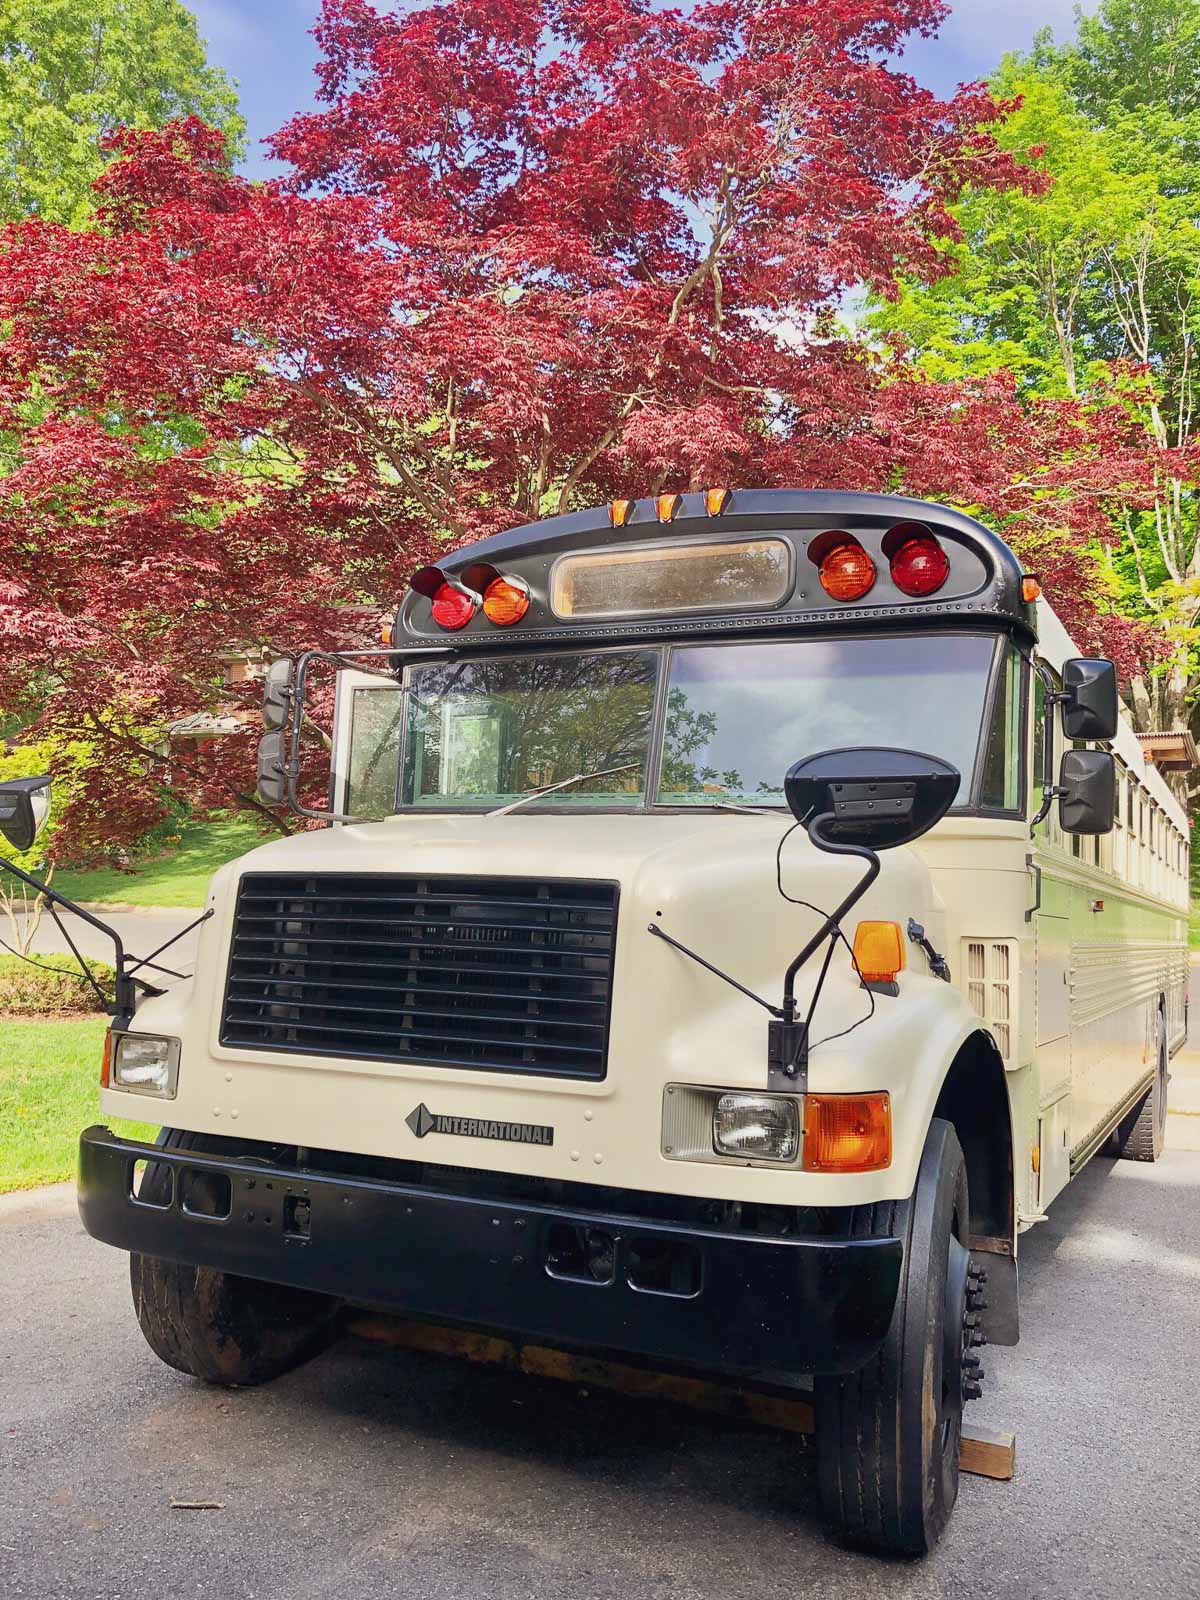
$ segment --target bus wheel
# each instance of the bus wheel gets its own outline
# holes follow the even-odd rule
[[[1141,1105],[1129,1114],[1116,1130],[1117,1151],[1119,1158],[1148,1162],[1158,1161],[1165,1144],[1169,1074],[1169,1062],[1165,1018],[1159,1008],[1156,1025],[1156,1070],[1153,1083]]]
[[[819,1482],[824,1510],[835,1528],[851,1543],[889,1553],[924,1554],[934,1547],[957,1499],[964,1400],[978,1395],[982,1372],[972,1346],[983,1341],[976,1331],[983,1273],[971,1267],[968,1249],[968,1192],[965,1162],[953,1125],[938,1118],[930,1126],[913,1195],[907,1201],[856,1208],[849,1223],[853,1234],[892,1232],[905,1240],[905,1258],[893,1321],[881,1352],[865,1369],[844,1377],[817,1377],[814,1388]]]
[[[238,1387],[264,1383],[317,1354],[333,1335],[339,1303],[329,1297],[131,1252],[130,1271],[133,1302],[145,1340],[162,1361],[184,1373],[219,1386]],[[170,1192],[168,1168],[149,1165],[139,1192],[149,1201],[165,1201]],[[169,1129],[159,1141],[169,1148],[204,1149],[202,1136]]]

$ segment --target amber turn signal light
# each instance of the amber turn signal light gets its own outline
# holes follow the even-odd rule
[[[890,1097],[886,1091],[864,1095],[808,1094],[805,1099],[805,1117],[802,1167],[806,1171],[839,1173],[869,1172],[883,1169],[891,1165],[891,1133]]]
[[[826,593],[835,600],[850,601],[863,597],[873,587],[876,577],[876,567],[872,558],[858,542],[851,540],[838,545],[827,553],[821,561],[819,569],[819,580]]]
[[[905,951],[900,926],[894,922],[862,921],[857,926],[853,947],[855,966],[864,982],[873,983],[893,982],[898,974],[905,966]]]
[[[482,600],[482,608],[486,616],[493,624],[504,627],[511,626],[521,620],[529,610],[530,596],[528,587],[522,580],[500,576],[494,579],[485,589]]]
[[[1022,600],[1026,603],[1032,603],[1038,600],[1041,596],[1042,591],[1039,579],[1034,575],[1023,575],[1022,580]]]
[[[111,1028],[105,1032],[100,1075],[100,1088],[109,1088],[111,1081],[111,1075],[113,1040]]]
[[[609,509],[610,520],[612,525],[616,527],[623,527],[629,522],[636,502],[629,499],[620,499],[611,503]]]

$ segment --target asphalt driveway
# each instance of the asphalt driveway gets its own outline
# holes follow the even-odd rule
[[[1014,1483],[967,1480],[948,1539],[926,1563],[897,1563],[846,1553],[828,1540],[819,1523],[811,1463],[797,1440],[672,1409],[373,1345],[347,1342],[270,1388],[231,1392],[208,1389],[161,1366],[142,1343],[129,1303],[125,1258],[82,1234],[69,1186],[0,1201],[0,1592],[9,1600],[151,1596],[357,1597],[390,1595],[463,1600],[639,1600],[643,1597],[841,1596],[1180,1597],[1200,1595],[1197,1442],[1200,1432],[1200,1153],[1172,1149],[1156,1168],[1098,1158],[1023,1242],[1024,1338],[1016,1349],[987,1351],[986,1399],[973,1408],[978,1421],[1016,1429],[1020,1454]],[[172,1500],[221,1502],[219,1511],[170,1509]]]

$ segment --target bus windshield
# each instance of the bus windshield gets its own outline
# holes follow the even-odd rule
[[[917,635],[680,646],[487,658],[410,668],[402,761],[401,806],[440,809],[494,809],[532,790],[601,769],[626,768],[560,791],[527,808],[636,808],[645,806],[784,805],[783,776],[795,761],[824,749],[880,744],[924,751],[950,760],[964,774],[960,803],[968,803],[996,642],[990,635]]]

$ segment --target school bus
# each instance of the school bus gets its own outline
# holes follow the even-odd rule
[[[265,685],[262,794],[311,815],[299,792],[300,727],[314,671],[339,670],[329,826],[263,845],[213,877],[193,978],[127,999],[107,1042],[101,1112],[163,1123],[156,1145],[89,1128],[80,1139],[79,1207],[89,1233],[130,1253],[135,1310],[150,1347],[171,1366],[218,1385],[264,1382],[322,1347],[345,1304],[813,1393],[820,1493],[832,1525],[855,1543],[921,1553],[938,1539],[956,1499],[964,1406],[982,1391],[981,1345],[1018,1338],[1018,1241],[1098,1150],[1153,1161],[1163,1148],[1169,1058],[1186,1037],[1187,818],[1120,715],[1112,663],[1082,658],[1029,574],[997,535],[953,508],[884,495],[722,489],[633,500],[518,527],[417,572],[379,652],[278,663]]]

